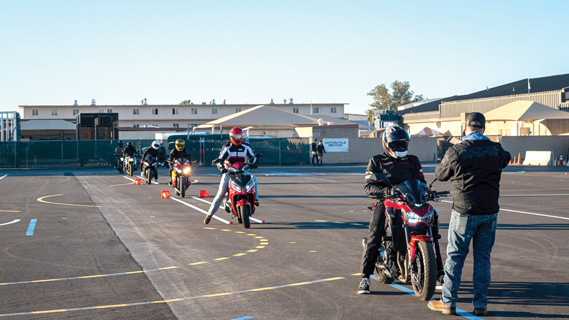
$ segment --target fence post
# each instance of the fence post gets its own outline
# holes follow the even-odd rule
[[[63,161],[63,139],[61,142],[61,164],[62,168],[64,166]]]
[[[279,165],[282,165],[281,152],[281,142],[282,138],[281,138],[277,141],[279,141]]]

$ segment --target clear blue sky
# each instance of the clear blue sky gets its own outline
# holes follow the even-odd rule
[[[140,1],[100,0],[38,1],[0,0],[0,111],[19,110],[18,105],[71,104],[76,98],[80,105],[89,104],[92,97],[100,104],[137,104],[146,97],[149,104],[175,104],[186,99],[199,103],[216,99],[216,103],[268,103],[272,97],[277,102],[291,98],[296,102],[341,102],[350,104],[345,111],[349,113],[363,113],[372,99],[365,94],[378,84],[389,84],[395,80],[410,81],[412,91],[430,98],[467,93],[525,78],[568,73],[567,1],[340,1]]]

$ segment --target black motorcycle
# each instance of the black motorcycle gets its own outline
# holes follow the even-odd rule
[[[156,158],[152,156],[148,156],[143,160],[142,167],[142,174],[147,184],[151,184],[152,178],[153,178],[157,181],[157,170],[158,162]]]

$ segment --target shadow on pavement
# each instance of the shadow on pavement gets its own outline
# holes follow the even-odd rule
[[[285,222],[281,223],[267,223],[253,227],[256,229],[364,229],[368,230],[368,223],[358,222],[341,222],[337,223],[329,222],[294,222],[288,223]],[[354,223],[360,224],[355,226]]]

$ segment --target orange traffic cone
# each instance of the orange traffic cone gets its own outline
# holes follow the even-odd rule
[[[516,165],[517,163],[518,165],[517,160],[516,155],[515,157],[514,155],[513,162],[512,164]]]
[[[553,166],[557,166],[558,164],[558,160],[556,157],[554,160]]]
[[[135,179],[135,185],[141,185],[141,179]]]
[[[517,160],[518,158],[518,163],[516,163],[521,165],[522,164],[521,157],[521,152],[520,154],[519,152],[518,156]]]
[[[202,198],[211,198],[211,194],[210,196],[205,190],[200,190],[199,197]]]
[[[564,164],[564,160],[562,155],[560,155],[559,162],[559,166],[563,166]]]
[[[171,196],[170,195],[169,191],[162,191],[161,194],[161,198],[163,199],[167,199]]]

